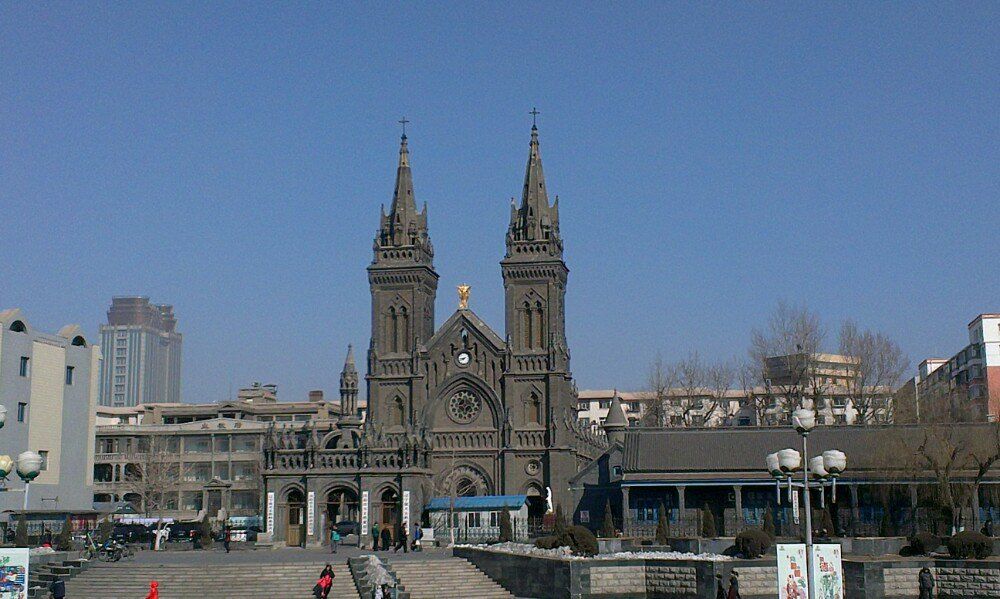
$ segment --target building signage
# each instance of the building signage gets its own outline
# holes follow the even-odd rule
[[[580,510],[579,515],[579,519],[582,524],[588,524],[590,521],[589,510]]]
[[[274,534],[274,513],[275,497],[274,492],[267,492],[267,503],[266,526],[266,534]]]
[[[0,550],[0,580],[2,584],[0,588],[0,599],[28,599],[28,591],[29,548],[6,548]]]
[[[315,510],[315,491],[309,491],[307,495],[307,536],[314,536]]]
[[[840,544],[815,544],[813,548],[811,566],[815,597],[825,599],[844,599],[844,579],[841,559],[842,555]]]
[[[797,491],[792,494],[792,504],[793,520],[796,525],[800,524],[799,507],[799,494]]]
[[[410,534],[410,515],[411,495],[410,491],[403,491],[402,520],[403,530]]]
[[[777,583],[779,599],[808,599],[808,590],[806,577],[807,569],[805,544],[778,544],[776,548],[777,562]]]
[[[369,534],[369,491],[362,491],[361,508],[361,512],[360,535],[365,535]]]

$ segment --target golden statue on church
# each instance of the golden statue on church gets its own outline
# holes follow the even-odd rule
[[[468,304],[471,286],[466,284],[462,284],[457,286],[458,293],[459,297],[459,309],[468,309]]]

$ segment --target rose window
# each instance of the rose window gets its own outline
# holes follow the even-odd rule
[[[458,423],[463,424],[469,423],[475,420],[481,412],[481,401],[477,396],[467,391],[459,391],[452,396],[449,402],[448,408],[451,419]]]

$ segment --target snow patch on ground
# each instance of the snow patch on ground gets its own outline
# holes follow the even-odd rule
[[[456,545],[456,547],[467,547],[502,553],[507,553],[517,555],[578,560],[593,559],[599,560],[622,559],[655,559],[699,561],[728,561],[734,559],[727,556],[709,553],[703,553],[697,554],[672,551],[653,551],[605,553],[590,557],[577,556],[573,555],[569,547],[561,547],[554,549],[542,549],[528,544],[507,542],[489,545],[482,544]]]

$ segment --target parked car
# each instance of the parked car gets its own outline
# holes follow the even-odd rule
[[[341,521],[336,523],[335,527],[341,536],[345,536],[351,534],[358,534],[360,527],[358,522],[354,521]]]
[[[147,526],[140,524],[116,524],[113,529],[111,537],[117,541],[127,543],[148,543],[152,535],[151,531]]]
[[[175,522],[169,525],[169,532],[168,541],[177,542],[190,542],[192,539],[192,530],[200,535],[202,524],[199,522]]]

